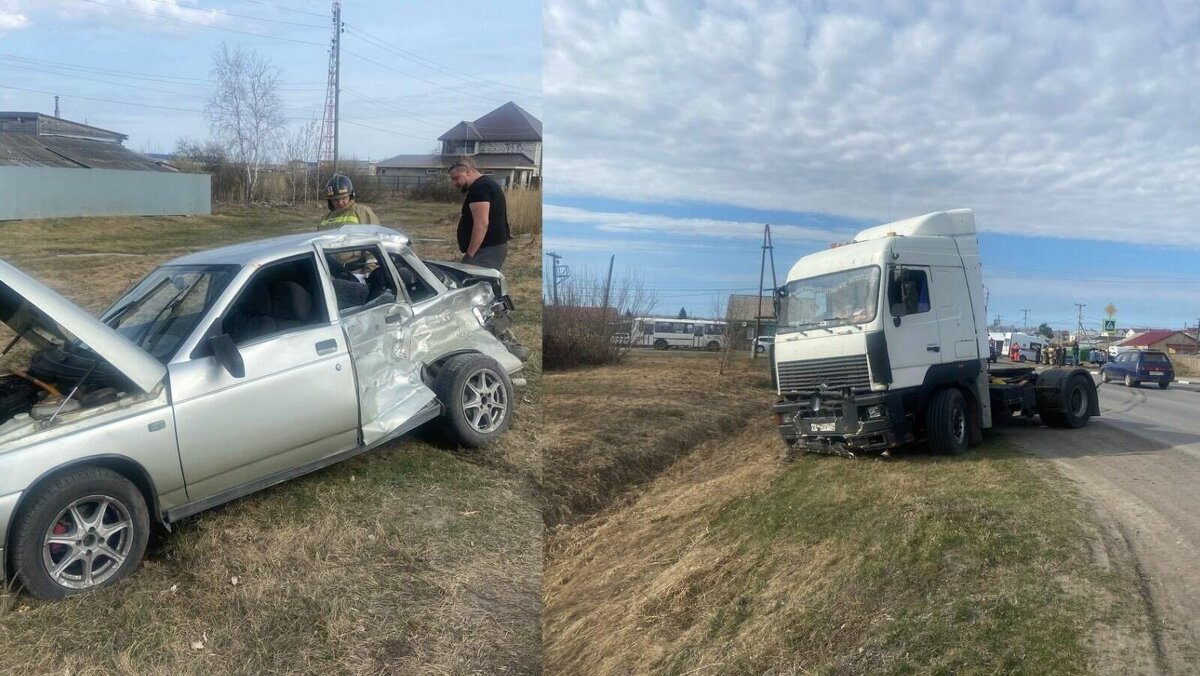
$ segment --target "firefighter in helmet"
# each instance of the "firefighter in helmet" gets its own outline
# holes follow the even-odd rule
[[[353,184],[348,176],[341,174],[334,174],[329,180],[325,188],[325,197],[330,211],[320,222],[320,228],[334,228],[349,224],[379,224],[378,218],[370,207],[356,203]]]

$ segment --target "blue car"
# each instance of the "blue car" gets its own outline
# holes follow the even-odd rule
[[[1128,387],[1136,386],[1143,382],[1156,382],[1161,389],[1166,389],[1174,378],[1173,366],[1164,352],[1144,350],[1135,350],[1119,354],[1113,361],[1103,365],[1100,370],[1102,382],[1107,383],[1113,380],[1120,380]]]

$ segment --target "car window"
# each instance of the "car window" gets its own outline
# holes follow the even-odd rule
[[[1160,364],[1169,364],[1170,362],[1167,356],[1163,353],[1151,352],[1141,354],[1141,363]]]
[[[320,284],[314,257],[307,255],[300,258],[270,264],[261,268],[248,280],[221,319],[221,331],[231,336],[236,344],[243,344],[270,335],[300,328],[329,323],[329,317]]]
[[[378,247],[358,247],[326,252],[325,255],[339,315],[343,316],[364,308],[395,301],[397,294],[396,284],[386,265],[381,264],[382,259]]]
[[[411,302],[418,303],[436,296],[436,291],[409,263],[400,253],[388,253],[391,260],[399,275]]]

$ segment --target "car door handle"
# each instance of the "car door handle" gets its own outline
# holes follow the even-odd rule
[[[338,347],[336,339],[328,339],[315,344],[316,351],[318,355],[324,355],[336,352]]]
[[[932,352],[940,352],[940,346],[938,345],[927,345],[927,351]]]

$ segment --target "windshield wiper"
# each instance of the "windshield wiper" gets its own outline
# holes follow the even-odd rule
[[[116,324],[123,316],[139,307],[155,294],[165,285],[171,281],[171,277],[167,277],[141,296],[130,301],[113,312],[104,322],[111,327],[116,328]]]

